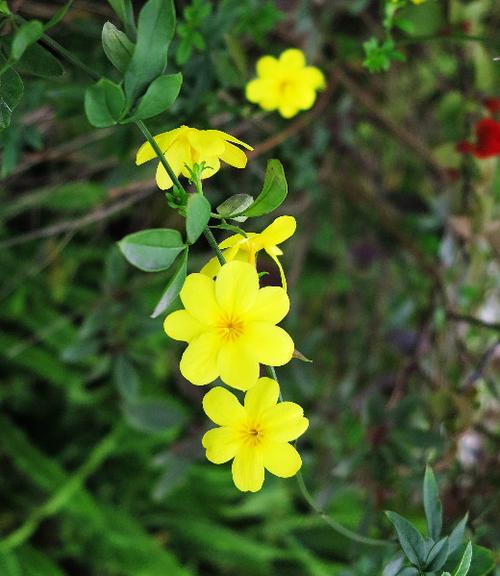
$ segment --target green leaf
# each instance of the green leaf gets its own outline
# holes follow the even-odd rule
[[[399,574],[404,562],[404,557],[401,555],[399,555],[386,565],[384,568],[382,576],[396,576]]]
[[[120,86],[105,78],[101,78],[97,83],[87,89],[85,95],[85,110],[89,123],[96,127],[107,127],[117,124],[124,109],[125,99],[123,92]]]
[[[30,576],[64,576],[64,573],[53,562],[48,556],[29,546],[23,546],[20,551],[19,556],[21,566],[25,575]]]
[[[11,12],[9,8],[6,0],[0,0],[0,14],[6,15],[7,16],[11,14]]]
[[[115,25],[108,21],[104,24],[102,32],[102,41],[103,49],[108,59],[120,72],[124,73],[128,67],[134,50],[134,45],[129,39],[125,33],[118,29]]]
[[[64,74],[64,69],[58,59],[42,46],[36,43],[27,48],[16,67],[24,72],[47,78],[60,76]]]
[[[445,563],[447,559],[449,551],[449,544],[448,537],[444,537],[444,538],[434,544],[434,545],[429,552],[426,562],[426,569],[429,571],[436,571],[440,569]]]
[[[22,24],[15,34],[11,47],[11,51],[10,54],[12,59],[16,61],[21,58],[27,48],[39,40],[45,30],[42,23],[36,20],[32,20]]]
[[[22,576],[21,569],[16,556],[12,552],[4,551],[0,548],[0,574],[3,576]]]
[[[449,537],[449,553],[452,554],[462,543],[464,539],[464,534],[466,526],[468,519],[468,513],[466,513],[464,517],[455,527]]]
[[[267,164],[264,182],[262,190],[259,195],[251,206],[243,211],[240,215],[244,215],[250,217],[260,216],[271,212],[281,205],[287,196],[288,191],[288,187],[283,167],[280,161],[275,159],[270,159]]]
[[[140,380],[134,367],[125,355],[121,354],[116,357],[113,367],[113,379],[116,387],[121,396],[126,400],[131,400],[136,399],[140,389]]]
[[[428,532],[429,536],[434,540],[438,540],[441,533],[442,525],[442,505],[439,496],[437,483],[431,467],[427,465],[425,472],[423,487],[423,493],[424,507],[427,520]]]
[[[131,116],[124,121],[124,123],[135,121],[140,119],[144,120],[158,115],[163,112],[173,104],[177,98],[179,94],[182,82],[182,73],[159,76],[149,86],[144,95],[139,101],[137,107]]]
[[[206,197],[197,193],[189,195],[186,211],[186,228],[188,243],[193,244],[203,232],[209,221],[211,216],[211,207]]]
[[[131,264],[144,271],[150,272],[154,272],[168,269],[175,259],[186,247],[179,232],[171,229],[150,229],[128,235],[119,242],[120,249],[125,257]]]
[[[177,404],[162,398],[142,398],[142,399],[126,402],[123,407],[124,416],[128,424],[135,429],[144,432],[156,433],[163,432],[171,428],[181,425],[185,419],[184,413]]]
[[[132,11],[132,5],[131,0],[108,0],[108,2],[111,6],[117,15],[120,20],[124,23],[126,23],[127,19]]]
[[[410,522],[395,512],[386,511],[386,515],[393,524],[396,529],[402,549],[410,562],[416,566],[422,567],[425,562],[426,551],[425,542],[422,536]]]
[[[69,0],[66,4],[56,11],[50,20],[45,24],[44,29],[47,30],[55,26],[62,21],[70,7],[73,5],[74,0]]]
[[[187,265],[189,252],[188,248],[186,248],[180,259],[179,263],[168,283],[166,288],[160,300],[151,315],[151,318],[155,318],[162,314],[177,297],[183,287],[187,272]]]
[[[471,563],[472,558],[473,550],[471,542],[470,541],[467,545],[459,564],[453,572],[453,576],[467,576]]]
[[[237,194],[232,196],[219,205],[216,209],[217,213],[226,218],[231,218],[232,216],[236,216],[240,214],[252,204],[254,199],[251,195],[245,194]]]
[[[137,41],[130,64],[126,72],[124,82],[128,105],[132,105],[137,96],[141,94],[151,81],[162,74],[167,64],[168,48],[173,36],[175,27],[175,12],[172,0],[148,0],[140,12],[137,31]]]
[[[492,552],[486,548],[473,544],[472,545],[470,566],[467,572],[467,576],[486,576],[494,570],[495,566],[495,560]],[[464,567],[466,566],[468,554],[467,549],[470,545],[470,541],[467,545],[463,545],[451,555],[448,558],[444,567],[444,570],[451,573],[455,576],[455,572],[462,563],[465,556]]]
[[[0,129],[6,128],[10,125],[12,113],[21,100],[24,92],[24,86],[20,77],[14,69],[8,68],[0,77]],[[0,59],[0,63],[4,60]]]

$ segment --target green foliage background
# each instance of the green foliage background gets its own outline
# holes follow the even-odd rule
[[[169,110],[148,123],[155,133],[183,125],[220,128],[252,144],[257,149],[245,172],[226,168],[206,182],[205,190],[214,206],[236,193],[258,194],[269,157],[282,160],[291,192],[279,212],[297,217],[298,232],[283,248],[293,307],[286,326],[310,364],[295,360],[279,373],[286,397],[303,405],[312,425],[300,443],[305,480],[320,507],[351,530],[390,541],[394,533],[382,510],[393,509],[425,528],[420,486],[426,462],[433,462],[443,500],[446,533],[469,511],[468,537],[491,549],[498,541],[494,520],[498,518],[497,428],[500,372],[500,172],[496,158],[479,162],[455,153],[455,142],[471,137],[472,125],[486,114],[481,99],[499,95],[499,13],[493,0],[430,0],[421,6],[407,5],[391,36],[407,61],[388,61],[388,72],[373,75],[363,66],[365,41],[386,42],[381,2],[323,1],[196,0],[177,3],[178,25],[169,61],[169,73],[183,72],[181,95]],[[88,126],[83,101],[89,78],[65,62],[63,74],[47,80],[23,59],[25,94],[1,138],[0,239],[0,576],[81,576],[246,575],[374,576],[395,556],[396,544],[378,548],[353,543],[327,526],[305,503],[294,479],[268,478],[261,493],[241,495],[232,484],[229,467],[206,463],[199,440],[208,423],[200,408],[204,390],[189,385],[177,372],[181,347],[164,336],[161,318],[149,318],[167,283],[168,273],[144,274],[128,266],[115,244],[126,234],[150,227],[183,227],[154,184],[152,165],[134,167],[133,157],[143,138],[133,125],[97,130]],[[328,77],[328,88],[312,110],[289,121],[254,108],[244,100],[244,84],[252,77],[257,57],[298,45]],[[50,35],[103,75],[116,77],[100,46],[101,28],[108,19],[120,25],[109,5],[95,0],[77,0]],[[11,2],[26,19],[50,20],[61,2]],[[189,259],[190,268],[197,271],[211,255],[201,241]],[[271,262],[259,261],[267,282],[280,282]],[[248,230],[261,230],[271,219],[250,220]],[[0,42],[6,55],[9,29],[2,28]],[[370,54],[377,67],[385,68],[384,54]],[[487,561],[472,576],[492,571]]]

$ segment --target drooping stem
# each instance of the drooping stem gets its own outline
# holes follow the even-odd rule
[[[213,234],[209,227],[204,228],[204,235],[210,245],[214,251],[220,264],[223,265],[226,263],[224,256],[221,251]]]

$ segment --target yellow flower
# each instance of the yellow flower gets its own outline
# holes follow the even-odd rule
[[[302,462],[299,454],[289,442],[294,440],[304,433],[308,426],[308,421],[299,405],[291,402],[278,403],[279,389],[278,383],[269,378],[260,378],[254,387],[246,393],[243,407],[232,393],[221,387],[212,388],[203,398],[203,408],[210,419],[220,427],[210,430],[203,436],[202,443],[206,451],[207,460],[220,465],[233,459],[232,472],[234,482],[238,490],[255,492],[261,489],[264,479],[265,469],[277,476],[286,478],[295,475],[301,467]]]
[[[237,389],[246,390],[253,386],[259,378],[259,363],[274,366],[284,365],[291,360],[295,345],[290,336],[281,328],[276,325],[287,315],[289,308],[289,300],[285,290],[280,287],[269,287],[259,288],[259,279],[256,269],[248,263],[233,261],[222,266],[215,280],[201,273],[189,274],[179,296],[185,308],[168,315],[164,323],[165,332],[172,338],[190,343],[181,357],[180,370],[184,377],[195,385],[205,385],[219,377],[227,384]]]
[[[251,80],[246,87],[246,96],[249,101],[257,104],[265,110],[277,110],[285,118],[290,118],[302,110],[306,110],[312,107],[316,98],[316,91],[325,88],[325,79],[323,74],[318,68],[306,65],[304,53],[297,49],[288,49],[283,52],[278,59],[271,56],[261,57],[257,62],[256,69],[258,78]]]
[[[248,262],[255,266],[257,253],[263,249],[274,260],[278,267],[280,274],[283,287],[286,289],[287,285],[283,269],[278,257],[283,254],[282,250],[277,246],[292,236],[296,229],[296,222],[294,217],[290,216],[280,216],[260,233],[247,233],[247,238],[239,234],[233,235],[224,240],[219,246],[223,252],[224,258],[228,261],[239,260]],[[202,268],[201,273],[213,277],[217,274],[220,269],[220,265],[217,258],[213,258]]]
[[[254,150],[251,146],[224,132],[216,130],[200,130],[184,126],[154,136],[156,141],[176,176],[182,175],[189,178],[188,166],[190,168],[205,161],[206,169],[202,174],[202,178],[208,178],[217,172],[220,168],[220,160],[225,162],[237,168],[245,168],[247,161],[246,153],[233,144],[237,144],[249,150]],[[136,156],[136,164],[140,165],[158,156],[147,141],[139,149]],[[174,184],[163,166],[159,161],[156,174],[156,180],[160,189],[165,190],[171,188]]]

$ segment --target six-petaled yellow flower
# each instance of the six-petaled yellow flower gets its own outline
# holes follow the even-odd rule
[[[277,110],[285,118],[290,118],[302,110],[306,110],[312,107],[316,99],[316,92],[325,88],[325,79],[323,73],[318,68],[306,65],[304,53],[297,49],[286,49],[278,59],[271,56],[263,56],[257,62],[256,69],[258,77],[250,81],[246,87],[246,96],[249,101],[257,104],[265,110]]]
[[[263,249],[276,263],[279,269],[283,288],[287,288],[286,280],[283,269],[278,257],[283,254],[282,250],[277,246],[292,236],[296,229],[296,222],[294,217],[290,216],[281,216],[276,219],[260,233],[247,233],[246,237],[239,234],[233,235],[224,240],[219,246],[223,252],[224,257],[226,261],[240,260],[255,265],[257,253]],[[201,273],[214,277],[220,269],[220,264],[215,256],[202,268]]]
[[[295,448],[289,443],[304,433],[308,426],[308,420],[304,417],[302,408],[297,404],[290,402],[278,402],[279,386],[275,381],[269,378],[260,378],[255,386],[246,393],[243,407],[232,393],[220,386],[208,391],[203,400],[203,407],[209,418],[220,427],[207,431],[202,440],[208,460],[219,465],[234,458],[232,465],[233,480],[237,488],[242,491],[256,492],[262,487],[266,470],[279,477],[291,477],[297,473],[302,464],[300,456]]]
[[[288,363],[293,356],[294,344],[290,336],[281,328],[276,325],[287,315],[289,308],[289,299],[285,290],[280,287],[259,287],[259,278],[255,267],[245,262],[233,261],[222,266],[215,280],[204,274],[195,273],[188,276],[181,291],[180,296],[184,309],[172,313],[165,318],[164,331],[172,338],[190,343],[181,357],[180,370],[184,377],[195,385],[205,385],[219,377],[227,384],[237,389],[246,390],[253,386],[259,377],[259,364],[278,366]]]
[[[221,160],[237,168],[245,168],[247,161],[246,154],[236,144],[248,150],[254,149],[244,142],[224,132],[216,130],[200,130],[184,126],[155,136],[155,140],[176,176],[182,175],[186,177],[190,176],[188,168],[192,169],[195,164],[205,163],[205,169],[202,173],[201,178],[208,178],[219,170]],[[158,157],[150,144],[146,141],[139,149],[136,156],[136,164],[139,165]],[[159,161],[156,173],[156,180],[159,188],[165,190],[171,188],[174,184],[163,166]]]

